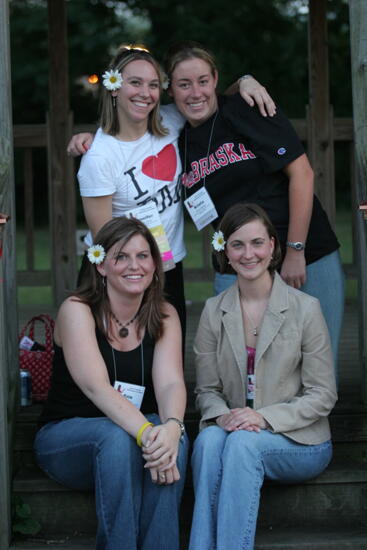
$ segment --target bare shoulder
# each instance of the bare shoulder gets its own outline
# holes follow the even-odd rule
[[[176,310],[174,306],[168,302],[166,301],[165,301],[162,308],[164,315],[172,319],[173,318],[177,318],[178,320],[178,315]]]
[[[181,333],[181,327],[179,317],[177,312],[174,306],[168,302],[164,302],[163,309],[162,307],[165,317],[163,320],[164,336],[169,337],[173,336],[175,332]]]
[[[55,331],[55,341],[57,342],[62,340],[62,334],[69,333],[75,331],[79,333],[84,330],[89,331],[95,329],[95,322],[89,306],[81,301],[80,299],[74,296],[70,296],[61,304],[56,318]]]

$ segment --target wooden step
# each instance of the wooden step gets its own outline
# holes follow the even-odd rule
[[[288,526],[332,527],[337,526],[353,527],[358,525],[367,529],[367,464],[362,462],[343,462],[333,461],[327,470],[317,478],[308,482],[291,485],[282,485],[270,482],[266,482],[263,488],[259,516],[259,525],[263,527]],[[93,493],[87,492],[73,491],[49,479],[39,470],[27,470],[18,473],[14,480],[13,491],[29,504],[32,510],[32,516],[41,523],[44,534],[58,533],[61,524],[66,535],[70,535],[76,530],[81,533],[94,533],[96,524]],[[193,494],[190,476],[188,476],[182,512],[186,519],[191,515],[193,504]]]
[[[367,546],[367,535],[365,531],[353,529],[314,530],[298,529],[277,529],[267,530],[259,529],[256,536],[255,550],[366,550]],[[71,537],[60,536],[44,538],[37,538],[15,541],[11,544],[9,550],[94,550],[94,538],[77,536]],[[187,550],[188,546],[187,537],[181,543],[181,550]],[[159,550],[159,546],[154,550]]]

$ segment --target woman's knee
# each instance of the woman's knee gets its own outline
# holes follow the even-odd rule
[[[200,432],[196,439],[194,443],[194,454],[201,454],[205,453],[214,455],[221,454],[225,441],[227,437],[227,433],[221,428],[217,426],[209,426]]]

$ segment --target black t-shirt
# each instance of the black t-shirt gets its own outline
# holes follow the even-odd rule
[[[275,117],[263,117],[256,108],[251,108],[238,94],[218,98],[219,106],[218,112],[199,127],[191,127],[186,124],[179,138],[179,146],[183,167],[182,182],[184,186],[183,194],[185,199],[202,187],[204,184],[215,205],[219,217],[212,223],[215,228],[228,208],[239,202],[253,202],[264,208],[276,228],[284,251],[287,238],[289,220],[288,177],[283,171],[284,167],[305,153],[303,147],[295,131],[288,120],[278,107]],[[306,245],[305,256],[307,265],[336,250],[339,244],[326,215],[318,199],[314,195],[313,210]]]
[[[40,418],[40,424],[60,419],[76,417],[98,417],[105,416],[81,390],[73,380],[66,365],[62,348],[54,344],[54,356],[50,390]],[[114,354],[116,366],[116,378],[120,381],[142,385],[141,345],[127,353],[113,349],[107,339],[96,329],[96,335],[100,351],[105,362],[112,387],[115,381]],[[143,343],[144,379],[145,391],[141,409],[142,414],[157,413],[158,407],[156,402],[152,380],[152,366],[155,343],[146,330]]]

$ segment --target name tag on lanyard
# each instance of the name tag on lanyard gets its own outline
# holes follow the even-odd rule
[[[114,384],[114,389],[118,391],[121,395],[127,399],[140,410],[145,391],[145,387],[143,386],[137,385],[116,380]]]
[[[218,214],[211,198],[205,187],[204,186],[184,201],[185,206],[196,227],[199,231],[208,225],[218,217]]]
[[[158,246],[161,256],[164,271],[168,271],[174,268],[176,264],[175,263],[172,251],[156,205],[153,201],[150,201],[146,204],[126,212],[126,216],[132,216],[140,220],[147,226],[154,237]]]

